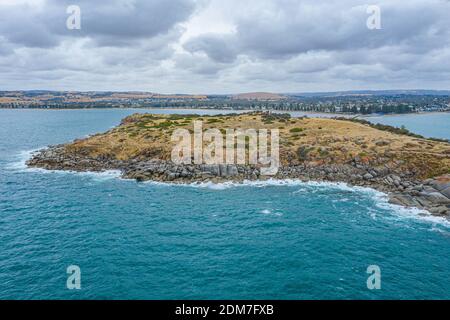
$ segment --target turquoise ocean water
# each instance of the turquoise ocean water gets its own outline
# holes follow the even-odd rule
[[[153,183],[140,183],[118,179],[117,173],[79,174],[25,169],[24,162],[30,151],[53,144],[66,142],[116,126],[122,118],[136,110],[72,110],[56,111],[22,110],[0,110],[0,299],[303,299],[407,299],[450,298],[450,224],[441,219],[423,215],[417,210],[388,205],[384,195],[369,189],[353,188],[340,184],[302,183],[296,181],[249,183],[244,185],[212,184],[177,186]],[[77,264],[81,269],[82,289],[76,292],[66,289],[66,267]],[[378,265],[381,269],[382,290],[367,290],[368,265]],[[438,136],[432,131],[439,126],[430,127],[427,119],[422,126],[430,136]],[[440,133],[440,137],[450,138],[450,129],[447,124]],[[420,126],[420,118],[412,118],[412,126]],[[448,124],[449,118],[444,116],[441,121]]]
[[[367,120],[376,123],[380,123],[397,127],[405,126],[406,128],[415,133],[422,135],[426,137],[437,138],[450,139],[450,112],[445,113],[435,113],[413,114],[396,115],[374,116],[365,117]]]

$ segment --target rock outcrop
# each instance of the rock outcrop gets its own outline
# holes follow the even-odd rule
[[[403,206],[427,210],[432,214],[445,216],[450,220],[450,175],[444,175],[436,178],[423,181],[415,179],[412,174],[395,172],[388,168],[381,169],[357,163],[336,165],[309,165],[287,166],[281,167],[275,176],[264,176],[260,174],[260,168],[255,166],[237,165],[177,165],[169,161],[156,160],[142,161],[135,160],[125,161],[101,158],[88,158],[81,156],[66,154],[63,145],[50,147],[37,153],[27,162],[27,166],[38,167],[53,170],[66,170],[82,172],[91,171],[120,170],[124,178],[140,181],[162,181],[176,183],[186,183],[210,181],[216,182],[272,179],[299,179],[305,181],[320,181],[343,182],[356,186],[363,186],[370,187],[388,194],[391,203]]]

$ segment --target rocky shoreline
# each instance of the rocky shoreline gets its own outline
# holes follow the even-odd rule
[[[229,181],[240,182],[246,180],[291,179],[298,179],[304,181],[314,181],[343,182],[353,186],[360,186],[369,187],[385,193],[389,196],[390,203],[407,207],[413,207],[429,211],[433,215],[445,217],[450,221],[450,175],[444,175],[433,179],[417,180],[411,172],[402,172],[388,166],[374,168],[355,159],[350,163],[332,165],[328,164],[324,165],[306,164],[280,167],[276,176],[260,176],[259,167],[239,165],[177,165],[169,161],[157,160],[139,160],[135,159],[124,161],[102,157],[94,158],[79,154],[72,154],[65,152],[65,145],[56,145],[37,152],[25,163],[29,166],[51,170],[61,170],[83,172],[89,171],[100,172],[108,170],[118,170],[122,171],[122,177],[139,181],[161,181],[174,183],[211,182],[222,182]]]

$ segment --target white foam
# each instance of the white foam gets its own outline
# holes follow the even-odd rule
[[[375,196],[376,204],[377,207],[386,210],[390,211],[396,214],[397,218],[406,219],[412,219],[425,222],[430,223],[434,225],[438,224],[446,227],[450,227],[450,221],[443,217],[437,216],[432,215],[429,211],[417,208],[411,207],[406,207],[394,204],[388,203],[388,197],[386,194],[380,193],[382,195]]]
[[[65,175],[66,174],[75,174],[94,178],[100,181],[121,177],[121,172],[118,170],[107,170],[100,172],[95,172],[91,171],[81,172],[69,170],[49,170],[41,168],[29,167],[26,165],[26,161],[28,161],[35,153],[45,148],[37,148],[39,149],[28,150],[19,152],[17,156],[18,160],[6,166],[6,168],[12,170],[22,172],[20,171],[48,174],[48,173]]]
[[[446,237],[450,237],[450,232],[439,228],[435,226],[433,226],[430,230],[434,232],[438,232],[439,233]]]
[[[197,182],[185,184],[180,184],[180,186],[185,186],[197,188],[203,188],[213,190],[223,190],[240,187],[252,187],[261,188],[275,186],[293,186],[322,188],[357,193],[363,193],[377,197],[386,196],[385,194],[374,189],[366,187],[352,186],[342,182],[311,181],[304,181],[297,179],[269,179],[267,180],[245,180],[241,182],[223,182],[219,183],[209,182]],[[302,193],[306,192],[310,192],[314,193],[316,190],[309,190],[302,188],[291,193],[294,194]]]
[[[274,212],[273,210],[269,209],[264,209],[260,211],[261,214],[266,215],[276,216],[279,217],[283,215],[281,212],[276,211]]]
[[[67,172],[73,174],[77,174],[93,178],[99,181],[107,180],[112,179],[116,179],[121,177],[121,171],[119,170],[104,170],[106,171],[98,172],[86,171],[86,172],[66,171],[57,171],[60,172]]]
[[[40,150],[45,149],[43,148],[39,148],[35,149],[22,151],[19,152],[16,157],[16,161],[13,162],[6,166],[7,169],[16,170],[26,170],[31,169],[26,165],[26,161],[28,161],[32,156],[32,155]]]
[[[201,188],[205,188],[213,190],[223,190],[236,187],[253,187],[282,186],[305,186],[331,189],[350,192],[363,193],[370,196],[375,202],[377,207],[392,213],[399,219],[412,219],[429,223],[434,225],[438,224],[446,227],[450,227],[450,221],[443,217],[433,216],[429,211],[411,207],[405,207],[389,203],[388,195],[372,188],[356,186],[351,186],[342,182],[305,181],[294,179],[285,179],[281,180],[273,179],[263,181],[256,181],[230,182],[216,183],[208,182],[185,184],[187,186]],[[380,218],[380,216],[372,212],[370,216],[374,219]],[[300,189],[292,194],[303,192],[306,190]],[[348,198],[343,198],[342,201],[348,201]]]

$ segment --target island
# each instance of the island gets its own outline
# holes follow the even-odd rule
[[[392,204],[423,209],[434,215],[443,216],[450,219],[450,143],[444,140],[428,139],[412,133],[405,129],[373,124],[353,118],[293,118],[288,114],[265,112],[248,112],[250,113],[209,116],[205,115],[179,115],[135,114],[127,117],[116,127],[104,133],[97,134],[65,144],[52,146],[36,152],[27,162],[27,166],[53,170],[65,170],[81,172],[92,171],[120,170],[122,177],[139,181],[162,181],[172,183],[214,182],[277,179],[296,179],[307,181],[343,182],[353,186],[371,187],[387,194]],[[274,176],[261,175],[261,165],[239,164],[196,164],[174,163],[171,157],[175,144],[172,133],[181,128],[193,133],[195,122],[202,121],[202,130],[216,128],[222,132],[231,129],[279,130],[279,169]]]

